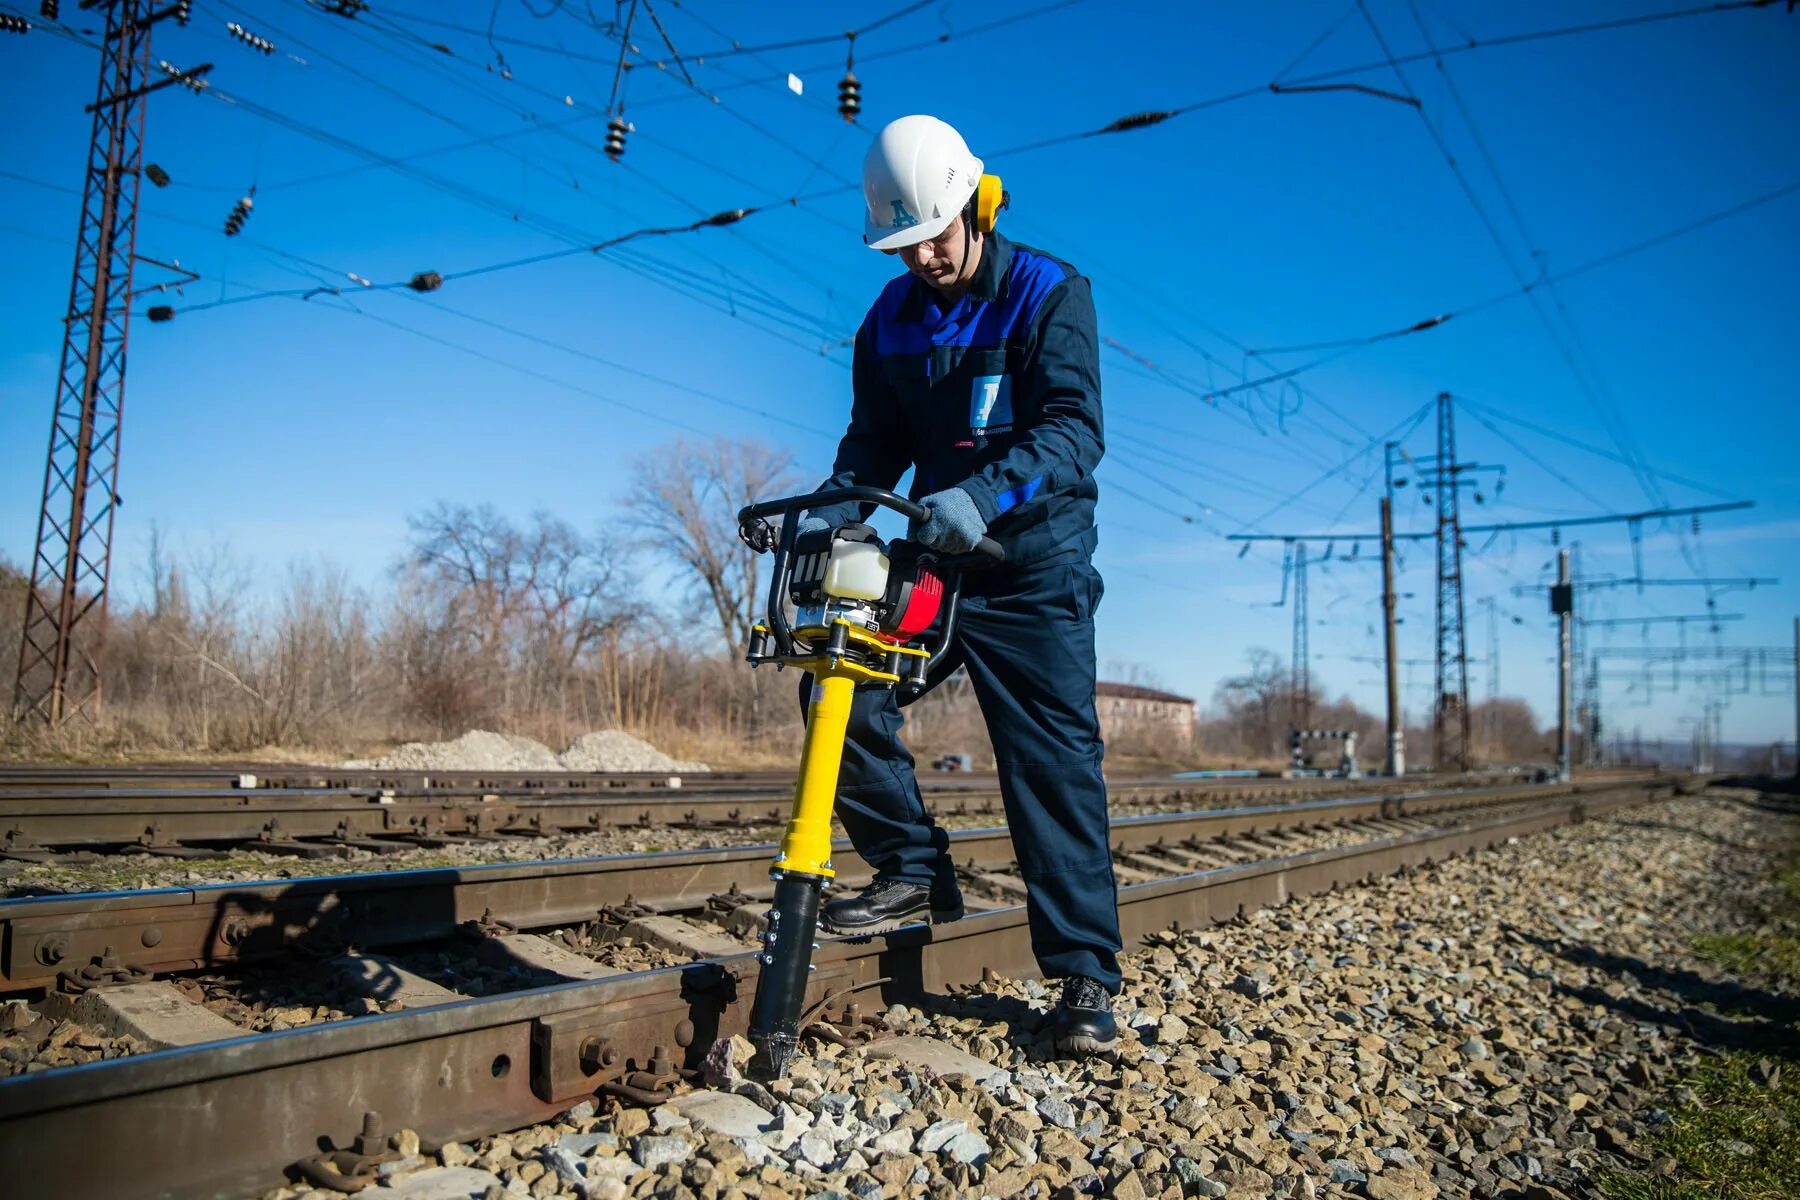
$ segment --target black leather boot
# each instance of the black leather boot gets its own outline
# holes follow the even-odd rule
[[[828,933],[858,935],[887,932],[909,924],[944,923],[960,919],[964,912],[960,892],[945,895],[941,888],[898,880],[878,878],[856,895],[827,903],[821,911],[820,924]]]
[[[1103,985],[1087,976],[1073,976],[1065,980],[1060,1001],[1053,1013],[1055,1047],[1060,1054],[1076,1057],[1083,1057],[1112,1050],[1117,1040],[1117,1026],[1111,1010],[1111,995]]]

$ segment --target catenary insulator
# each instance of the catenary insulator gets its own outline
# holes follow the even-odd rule
[[[620,117],[614,117],[608,123],[604,151],[612,161],[617,162],[621,159],[625,148],[625,138],[631,127]]]
[[[191,0],[175,0],[172,10],[174,16],[178,24],[186,27],[191,18]]]
[[[19,34],[26,34],[32,26],[25,19],[11,14],[0,13],[0,31],[11,32]]]
[[[160,188],[168,186],[171,181],[167,171],[154,162],[144,166],[144,174],[154,186]]]
[[[198,76],[191,76],[184,73],[183,69],[167,61],[158,59],[158,67],[167,75],[179,77],[179,84],[197,93],[202,92],[210,86],[204,79]]]
[[[848,71],[838,86],[839,96],[837,111],[847,121],[854,122],[861,112],[861,84],[853,72]]]
[[[225,235],[229,237],[239,235],[253,208],[253,188],[251,193],[243,197],[236,203],[226,219],[224,226]]]
[[[408,286],[413,290],[421,293],[434,291],[442,286],[443,280],[441,274],[435,271],[423,271],[415,274],[409,282]]]
[[[47,20],[57,20],[59,15],[59,0],[42,0],[40,7],[40,15]]]
[[[248,30],[240,24],[233,22],[228,22],[227,28],[231,35],[251,48],[265,55],[273,55],[276,50],[276,45],[267,39]]]
[[[149,308],[146,314],[149,320],[157,323],[166,322],[172,319],[176,311],[169,305],[157,305]]]

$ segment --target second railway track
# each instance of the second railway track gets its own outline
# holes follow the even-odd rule
[[[139,854],[170,859],[213,859],[246,850],[316,859],[488,845],[514,840],[621,830],[729,831],[780,824],[790,803],[791,776],[519,776],[296,772],[285,774],[154,772],[99,773],[90,769],[0,768],[0,859],[42,863],[75,862],[96,854]],[[1393,781],[1267,778],[1191,780],[1126,778],[1108,780],[1114,812],[1177,811],[1260,801],[1270,803],[1393,791]],[[977,775],[922,777],[925,800],[940,820],[1000,820],[1003,806],[994,780]],[[1500,781],[1503,776],[1457,780],[1456,786]]]

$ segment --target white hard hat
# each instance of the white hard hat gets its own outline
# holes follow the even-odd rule
[[[962,136],[950,124],[929,115],[910,115],[895,120],[880,131],[864,160],[862,179],[866,207],[865,242],[874,249],[898,249],[936,236],[948,226],[973,195],[983,171],[983,163],[970,152]]]

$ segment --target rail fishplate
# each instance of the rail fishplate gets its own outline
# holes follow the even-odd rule
[[[666,997],[648,997],[537,1018],[532,1031],[532,1089],[544,1101],[557,1102],[594,1094],[610,1083],[652,1095],[668,1090],[680,1077],[670,1053],[670,1046],[684,1050],[694,1042],[696,1033],[688,1001]]]

